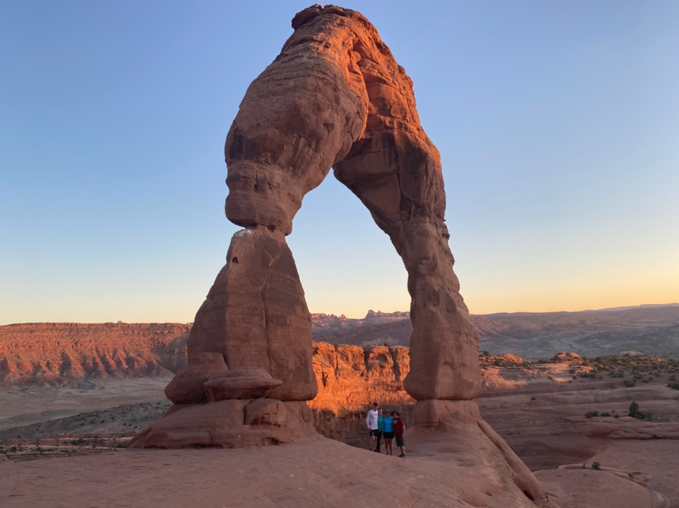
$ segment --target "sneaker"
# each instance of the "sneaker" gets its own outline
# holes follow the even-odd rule
[[[381,453],[380,450],[377,449],[373,451],[376,451],[374,452]]]
[[[404,454],[400,454],[399,457],[404,458],[407,456]]]

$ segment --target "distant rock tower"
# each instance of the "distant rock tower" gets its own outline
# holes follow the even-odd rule
[[[306,401],[315,397],[317,388],[311,360],[312,346],[311,320],[294,260],[286,241],[305,194],[318,186],[333,167],[335,177],[352,191],[370,211],[377,225],[388,235],[407,268],[413,330],[410,347],[411,368],[403,386],[416,401],[414,420],[421,433],[456,431],[471,424],[478,438],[498,443],[502,441],[481,419],[473,400],[481,386],[477,334],[460,293],[448,244],[449,234],[444,222],[445,196],[439,153],[420,125],[411,81],[369,21],[354,10],[316,5],[297,13],[292,22],[294,32],[272,64],[250,85],[225,141],[228,193],[225,210],[229,220],[245,228],[233,236],[225,265],[197,314],[188,344],[188,367],[169,384],[165,393],[175,404],[164,418],[144,431],[132,442],[136,447],[243,446],[293,441],[313,433]],[[547,498],[537,482],[506,445],[499,448],[526,481],[522,489],[537,499]]]

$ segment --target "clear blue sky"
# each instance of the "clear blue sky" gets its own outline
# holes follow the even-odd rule
[[[679,301],[679,1],[415,1],[345,1],[344,6],[361,11],[376,27],[413,80],[423,126],[442,154],[448,199],[447,220],[463,294],[472,312],[569,310]],[[45,1],[0,0],[0,324],[35,321],[191,321],[223,262],[231,235],[238,229],[224,218],[223,202],[226,195],[223,141],[248,84],[274,59],[289,34],[292,15],[310,4],[300,1]],[[408,310],[405,270],[388,240],[356,198],[331,176],[306,198],[288,240],[296,259],[311,311],[361,316],[369,309]]]

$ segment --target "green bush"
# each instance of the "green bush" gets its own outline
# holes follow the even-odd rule
[[[591,418],[594,417],[599,416],[599,415],[598,411],[590,411],[585,414],[586,419],[587,418]]]
[[[667,386],[673,389],[678,390],[679,390],[679,382],[669,382]]]
[[[600,470],[600,463],[596,461],[592,463],[592,469],[595,470]]]
[[[623,385],[626,387],[634,387],[636,384],[637,383],[633,380],[626,379],[623,381]]]
[[[628,416],[642,420],[646,417],[645,416],[639,409],[639,405],[635,402],[634,401],[630,404],[629,409],[629,411]]]

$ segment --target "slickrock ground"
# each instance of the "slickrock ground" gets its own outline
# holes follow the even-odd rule
[[[195,506],[203,508],[240,507],[314,508],[377,507],[401,508],[422,507],[471,507],[463,500],[474,491],[474,479],[465,476],[464,464],[409,458],[389,457],[351,447],[328,439],[321,438],[275,447],[221,450],[217,449],[183,450],[133,450],[89,456],[26,462],[15,464],[0,463],[0,497],[5,508],[24,508],[28,506],[59,507],[120,507],[141,506],[169,508]],[[499,500],[488,507],[506,508]]]
[[[279,446],[263,466],[261,450],[120,451],[83,456],[16,462],[23,454],[10,452],[12,446],[23,447],[28,458],[51,456],[49,435],[69,433],[62,439],[71,446],[63,455],[102,452],[104,435],[131,436],[148,422],[156,420],[169,403],[162,401],[162,390],[168,378],[158,379],[154,389],[150,379],[93,380],[87,389],[28,386],[3,388],[0,392],[0,411],[21,411],[21,400],[33,405],[34,414],[3,421],[5,430],[0,432],[0,498],[2,506],[133,506],[137,503],[170,507],[188,503],[187,490],[180,485],[188,477],[200,492],[200,506],[321,506],[339,506],[351,499],[352,506],[466,506],[452,494],[461,491],[459,461],[465,457],[440,449],[433,454],[446,457],[447,465],[431,462],[431,452],[409,445],[407,460],[368,452],[362,417],[354,405],[336,405],[317,412],[318,424],[328,434],[356,445],[350,448],[325,440]],[[560,507],[636,507],[679,506],[679,391],[666,387],[674,366],[630,356],[618,359],[624,364],[592,375],[593,361],[564,357],[558,362],[521,367],[517,357],[484,357],[485,371],[505,384],[496,382],[477,399],[483,415],[536,474]],[[351,388],[333,388],[335,396],[346,401],[358,396],[359,380],[366,379],[364,356],[359,363],[344,363],[332,355],[337,371]],[[654,421],[643,421],[625,416],[633,399]],[[159,402],[102,409],[135,396],[140,401],[144,396]],[[57,420],[40,410],[59,409],[80,414]],[[672,500],[673,505],[663,504],[638,482]],[[396,378],[387,377],[384,384],[395,389],[389,393],[400,394]],[[409,403],[395,400],[388,406],[407,410]],[[639,376],[634,387],[625,387],[622,382]],[[107,446],[125,445],[124,437]],[[600,463],[600,471],[590,469],[595,461]],[[570,463],[574,469],[553,469]],[[36,452],[36,438],[40,439],[41,452]],[[374,370],[372,382],[382,382]],[[392,369],[383,369],[383,374],[393,375]],[[275,472],[291,470],[285,476]],[[85,412],[88,406],[99,411]]]
[[[176,450],[124,450],[93,455],[14,463],[10,461],[0,462],[0,498],[4,507],[10,508],[31,506],[72,508],[101,506],[114,507],[144,506],[170,508],[190,505],[205,507],[366,507],[509,507],[532,506],[510,503],[495,497],[490,504],[484,504],[482,486],[487,472],[474,470],[465,454],[441,450],[437,458],[422,458],[417,448],[410,451],[406,459],[385,456],[322,438],[268,448]],[[652,448],[640,446],[630,454],[632,463],[637,452],[644,455],[644,462],[625,469],[624,454],[615,467],[617,474],[589,469],[552,470],[536,473],[561,508],[655,508],[677,506],[676,477],[678,448],[652,441]],[[674,494],[674,505],[625,476],[627,471],[638,471],[640,466],[647,466],[645,474],[650,486],[666,494]],[[662,469],[648,458],[649,454],[663,462]]]

